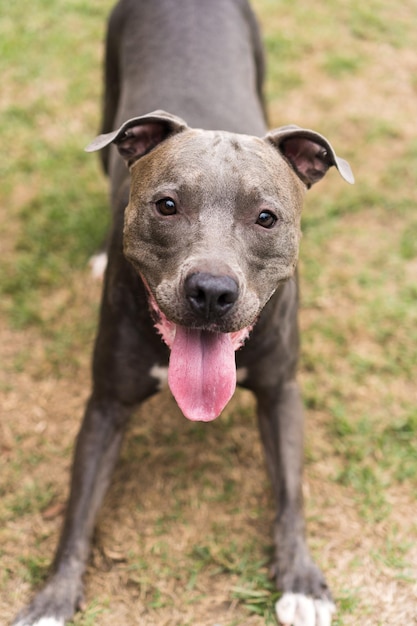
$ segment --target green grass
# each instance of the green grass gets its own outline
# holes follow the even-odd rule
[[[331,52],[327,54],[324,66],[325,71],[333,78],[343,77],[344,75],[358,72],[363,61],[361,57],[353,55],[341,54]]]
[[[99,100],[100,84],[96,81],[94,92],[85,78],[91,65],[97,62],[97,46],[92,43],[102,37],[97,17],[102,10],[94,2],[88,10],[79,3],[22,3],[19,8],[11,6],[0,12],[0,69],[3,75],[9,75],[11,65],[14,69],[11,95],[2,110],[2,142],[10,148],[0,156],[0,175],[5,182],[0,193],[1,204],[10,205],[10,195],[24,198],[14,210],[12,205],[10,216],[20,226],[13,257],[0,259],[0,273],[3,278],[0,285],[1,302],[17,327],[33,324],[41,324],[40,301],[50,290],[66,281],[73,270],[84,267],[89,256],[101,245],[108,227],[109,219],[105,187],[95,159],[86,155],[82,149],[98,127],[98,116],[88,115],[83,124],[74,111],[88,110],[90,99]],[[46,61],[44,46],[39,46],[38,35],[39,31],[48,32]],[[87,32],[91,45],[84,39]],[[80,36],[84,45],[79,45]]]
[[[21,557],[20,561],[24,569],[26,579],[32,586],[37,587],[44,582],[47,576],[49,568],[49,564],[48,560],[44,557],[29,557],[25,558]]]
[[[52,500],[55,494],[52,486],[31,483],[29,484],[25,484],[21,489],[5,498],[6,506],[11,518],[20,517],[27,515],[32,515],[45,509]]]
[[[334,625],[393,623],[373,594],[374,573],[387,596],[396,580],[412,599],[417,483],[417,399],[415,390],[417,331],[417,145],[413,132],[416,87],[415,62],[417,9],[414,0],[394,4],[384,0],[295,3],[290,0],[255,0],[254,5],[263,22],[267,55],[267,99],[273,126],[292,122],[314,128],[329,137],[340,155],[350,160],[357,181],[354,187],[343,184],[334,170],[306,196],[300,264],[302,348],[300,371],[308,424],[306,505],[313,556],[327,571],[339,607]],[[102,42],[106,17],[113,1],[24,0],[0,7],[0,70],[2,74],[0,180],[0,320],[8,338],[1,360],[0,401],[11,414],[0,434],[1,494],[0,511],[3,603],[8,609],[22,582],[35,587],[43,580],[59,520],[43,521],[42,512],[58,498],[64,499],[71,445],[67,435],[68,403],[88,391],[88,361],[96,325],[98,298],[91,296],[87,261],[103,242],[109,225],[107,186],[96,159],[82,150],[98,131],[100,120]],[[273,623],[277,594],[268,576],[273,514],[260,452],[254,449],[253,407],[237,403],[212,429],[196,424],[182,431],[174,417],[158,429],[158,418],[137,426],[125,448],[114,496],[121,507],[120,521],[111,505],[106,510],[106,542],[132,518],[138,529],[137,545],[120,542],[127,559],[105,571],[110,587],[89,589],[87,610],[75,618],[74,625],[84,626],[112,619],[112,592],[134,606],[139,595],[155,624],[179,606],[196,614],[215,588],[222,602],[237,608],[230,618],[213,618],[212,623]],[[325,508],[339,501],[348,505],[355,527],[342,526],[347,537],[341,536]],[[208,514],[193,538],[188,535],[202,509]],[[356,527],[369,540],[364,548],[356,539]],[[60,477],[41,471],[50,461]],[[246,491],[245,479],[254,483],[255,496]],[[149,463],[148,486],[140,473]],[[39,420],[46,420],[45,433],[38,432]],[[324,549],[329,531],[331,535],[329,554]],[[126,484],[135,497],[122,496]],[[51,426],[57,420],[63,440]],[[188,615],[180,626],[197,622]],[[174,541],[184,538],[182,553]],[[345,558],[343,571],[338,564],[339,555]],[[173,580],[177,596],[168,590]],[[56,385],[63,400],[53,395]]]
[[[41,321],[36,312],[40,308],[38,298],[41,293],[63,284],[72,271],[85,267],[89,257],[101,244],[104,240],[109,220],[105,197],[103,193],[91,189],[91,167],[85,162],[79,146],[72,146],[71,149],[57,150],[55,154],[49,152],[44,162],[37,165],[44,172],[45,183],[36,195],[19,211],[18,218],[21,224],[20,233],[16,241],[14,258],[1,261],[0,268],[5,278],[0,288],[0,293],[8,299],[14,323],[18,326]],[[68,175],[69,164],[82,172],[75,184]]]
[[[280,595],[276,590],[272,581],[268,574],[268,564],[270,560],[270,555],[260,561],[254,560],[254,555],[257,551],[255,546],[246,545],[244,553],[234,540],[226,547],[219,550],[215,548],[217,541],[213,539],[213,543],[204,545],[195,545],[190,555],[194,562],[193,570],[197,573],[206,569],[210,571],[210,576],[215,576],[222,572],[234,576],[237,582],[231,589],[232,597],[238,600],[245,608],[248,613],[262,616],[266,624],[275,624],[275,604]]]
[[[87,607],[82,613],[77,615],[73,621],[69,622],[69,626],[96,626],[102,616],[107,614],[109,611],[106,605],[108,605],[110,601],[106,600],[99,605],[95,602],[90,603]]]

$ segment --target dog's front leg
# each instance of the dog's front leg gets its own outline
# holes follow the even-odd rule
[[[73,616],[83,599],[82,578],[88,557],[91,538],[97,513],[109,483],[111,474],[117,459],[128,414],[126,407],[119,403],[105,403],[93,396],[87,406],[83,423],[78,437],[74,456],[70,496],[61,538],[53,566],[51,578],[44,588],[37,594],[29,607],[16,619],[15,624],[19,626],[39,625],[60,626]]]
[[[309,626],[328,626],[331,622],[331,614],[334,609],[330,593],[323,575],[312,560],[305,542],[304,528],[302,484],[303,452],[303,410],[298,386],[295,379],[282,383],[279,389],[264,390],[258,394],[258,410],[260,431],[265,450],[268,468],[271,476],[277,504],[277,512],[275,526],[275,549],[274,574],[278,589],[284,592],[276,607],[278,620],[284,625]]]
[[[90,550],[91,539],[97,515],[110,481],[119,452],[125,428],[130,412],[128,408],[115,401],[111,403],[96,399],[93,395],[87,406],[85,417],[77,439],[72,470],[71,488],[66,517],[60,541],[53,566],[54,577],[69,579],[73,592],[72,602],[77,606],[82,600],[81,579]]]

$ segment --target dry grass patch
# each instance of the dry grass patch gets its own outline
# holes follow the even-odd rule
[[[352,0],[312,4],[258,0],[253,3],[263,23],[268,52],[268,102],[272,124],[297,123],[328,135],[339,154],[350,159],[358,182],[352,189],[331,175],[307,195],[301,261],[303,350],[300,377],[303,385],[307,416],[305,497],[310,547],[325,571],[338,601],[337,626],[417,624],[417,568],[415,507],[417,492],[417,395],[415,383],[417,331],[417,227],[416,214],[417,144],[415,138],[417,8],[412,0],[396,5],[379,0],[364,5]],[[112,2],[28,2],[0,11],[0,46],[2,137],[0,208],[0,346],[0,452],[0,621],[6,624],[45,577],[59,531],[67,493],[72,447],[89,389],[90,354],[94,336],[100,288],[89,276],[87,260],[100,244],[107,227],[106,185],[96,161],[81,151],[98,127],[102,44],[106,16]],[[112,487],[101,514],[87,576],[87,609],[75,619],[77,625],[228,626],[272,623],[273,590],[268,577],[273,510],[255,423],[253,401],[247,393],[239,393],[217,423],[207,426],[186,423],[168,393],[147,403],[133,419]]]

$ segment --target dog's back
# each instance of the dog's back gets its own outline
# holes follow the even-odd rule
[[[120,0],[110,16],[106,47],[105,82],[106,86],[102,132],[109,132],[128,119],[156,109],[165,109],[187,120],[190,126],[207,129],[217,129],[261,136],[266,132],[266,126],[262,90],[264,67],[263,51],[257,23],[247,0],[160,0],[156,3],[145,0]],[[126,176],[126,171],[115,151],[110,161],[108,152],[103,151],[103,164],[117,187]]]

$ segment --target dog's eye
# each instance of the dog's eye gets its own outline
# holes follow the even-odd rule
[[[176,209],[176,204],[174,200],[168,197],[166,197],[156,202],[156,206],[159,213],[164,216],[168,216],[173,215],[177,212]]]
[[[277,218],[272,212],[268,211],[262,211],[259,215],[257,219],[256,224],[268,229],[272,228],[275,224],[277,220]]]

